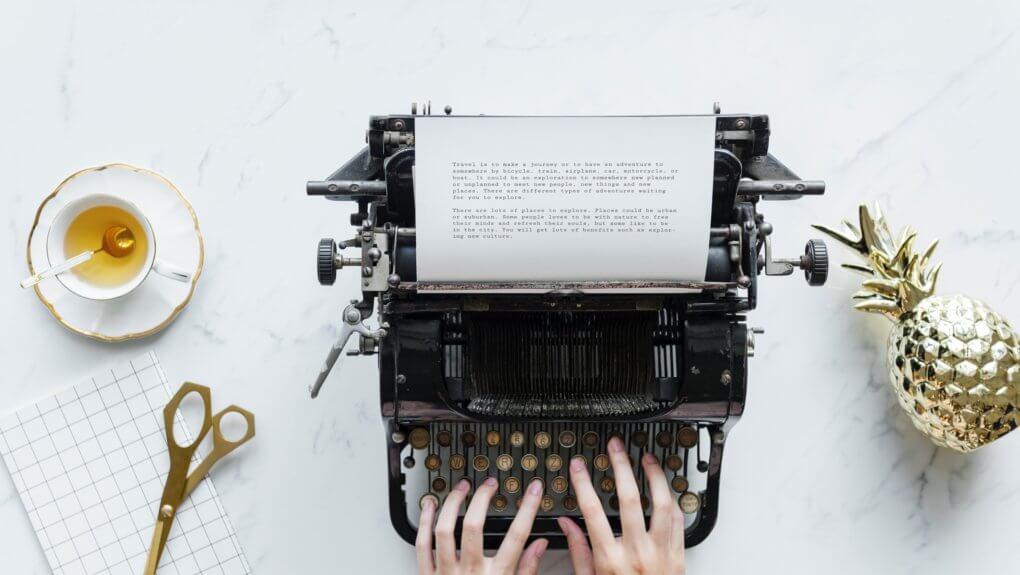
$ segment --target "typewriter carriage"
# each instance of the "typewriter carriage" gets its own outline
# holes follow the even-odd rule
[[[824,193],[824,182],[803,181],[768,152],[769,119],[761,115],[718,115],[708,260],[704,282],[537,282],[512,286],[544,289],[546,293],[427,293],[444,289],[493,289],[496,284],[432,284],[417,281],[415,266],[414,131],[415,114],[371,117],[364,149],[325,180],[308,182],[307,194],[358,203],[350,223],[358,229],[353,238],[337,243],[328,238],[319,243],[317,268],[320,284],[333,284],[338,269],[359,268],[363,298],[344,308],[341,335],[313,388],[315,396],[351,334],[359,334],[355,355],[379,354],[381,412],[388,429],[389,496],[392,523],[404,539],[412,543],[416,534],[408,516],[403,454],[413,427],[437,424],[497,425],[543,423],[551,426],[584,423],[594,426],[694,424],[708,436],[708,460],[702,461],[698,444],[698,469],[706,474],[700,507],[686,537],[688,546],[696,544],[709,534],[716,520],[722,453],[727,433],[743,412],[747,381],[746,359],[753,351],[754,329],[747,328],[743,314],[756,308],[758,275],[787,275],[802,268],[810,285],[824,283],[828,264],[824,243],[812,239],[800,258],[772,258],[772,226],[757,209],[760,200],[787,200]],[[696,293],[583,293],[593,288],[696,288]],[[539,516],[533,535],[549,537],[553,547],[566,544],[552,518]],[[486,523],[486,547],[495,546],[510,523],[507,517],[495,516]],[[364,325],[379,301],[380,327],[373,330]]]

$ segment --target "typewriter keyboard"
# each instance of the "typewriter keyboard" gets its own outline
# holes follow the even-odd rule
[[[569,465],[572,458],[581,458],[586,464],[607,515],[618,515],[615,481],[607,450],[607,441],[618,435],[628,448],[646,512],[650,512],[650,496],[640,458],[646,451],[656,455],[663,467],[677,502],[691,523],[701,506],[700,491],[704,489],[708,455],[708,432],[696,426],[674,423],[630,424],[588,423],[511,423],[489,424],[434,423],[411,428],[403,455],[409,517],[416,525],[419,510],[425,499],[433,496],[440,503],[461,478],[467,478],[474,487],[490,476],[497,478],[500,488],[490,503],[489,516],[511,516],[515,514],[526,488],[535,477],[544,483],[544,493],[539,512],[539,516],[580,515],[577,500],[569,480]]]

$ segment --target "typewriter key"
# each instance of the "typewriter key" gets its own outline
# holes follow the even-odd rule
[[[571,461],[576,460],[577,460],[581,461],[584,466],[587,467],[588,466],[588,462],[587,458],[583,455],[578,454],[571,457]]]
[[[566,491],[568,487],[568,482],[566,478],[562,476],[557,476],[552,479],[551,483],[551,487],[554,492],[558,493],[562,493]]]
[[[517,477],[509,476],[504,481],[504,490],[509,493],[513,494],[517,493],[520,489],[521,485],[520,481]]]
[[[662,448],[669,448],[672,444],[672,434],[667,431],[661,431],[656,434],[655,440],[658,446]]]
[[[489,460],[487,456],[483,455],[476,455],[473,459],[473,468],[477,471],[481,472],[486,471],[489,467]]]
[[[409,441],[412,447],[416,449],[423,449],[428,446],[430,439],[430,435],[427,429],[423,427],[416,427],[411,432],[409,436]]]
[[[563,508],[568,511],[575,511],[578,506],[578,502],[575,496],[572,495],[568,495],[563,498],[562,503]]]
[[[513,431],[510,435],[509,439],[511,446],[516,447],[521,447],[525,441],[525,437],[523,433],[519,431]]]
[[[576,436],[573,431],[566,430],[561,432],[559,436],[559,444],[563,447],[568,449],[573,447],[576,443]]]
[[[689,484],[688,480],[682,475],[675,475],[671,481],[671,485],[675,492],[682,493],[688,490]]]
[[[682,466],[682,459],[679,455],[671,454],[666,457],[665,464],[668,469],[672,471],[678,471]]]
[[[687,448],[692,448],[698,443],[698,432],[694,427],[686,426],[681,428],[677,433],[677,443],[681,446]]]
[[[544,495],[541,500],[540,505],[540,509],[545,512],[548,512],[552,510],[554,506],[554,501],[552,497],[548,495]]]
[[[465,457],[460,454],[452,454],[449,459],[449,465],[450,469],[458,471],[463,469],[466,463]]]
[[[441,430],[436,433],[435,437],[437,444],[442,447],[449,447],[452,442],[452,434],[447,430]]]
[[[594,448],[598,446],[599,442],[599,436],[597,432],[590,431],[583,434],[582,438],[582,442],[584,446],[590,448]]]
[[[415,465],[415,460],[413,456],[409,455],[403,459],[403,466],[406,468],[410,469],[414,467]]]
[[[436,477],[432,482],[432,490],[437,492],[441,492],[445,491],[447,487],[447,483],[445,479],[441,477]]]
[[[509,471],[512,469],[514,461],[512,456],[508,454],[500,454],[496,459],[496,466],[499,470],[504,471]]]
[[[615,482],[613,478],[608,476],[604,476],[599,482],[599,486],[602,491],[606,493],[614,492],[615,488]]]
[[[550,454],[546,459],[545,464],[546,468],[550,471],[554,472],[559,471],[562,467],[562,459],[559,455],[555,454]]]
[[[509,503],[507,497],[501,494],[497,494],[492,498],[491,503],[492,508],[496,511],[502,511],[507,508]]]
[[[439,505],[440,501],[438,496],[434,494],[430,493],[426,493],[420,498],[419,502],[419,506],[422,510],[424,508],[424,504],[427,499],[431,499],[434,503],[434,507],[438,510]]]
[[[549,433],[542,431],[535,434],[534,441],[536,447],[540,449],[544,449],[548,448],[551,444],[551,438]]]
[[[473,431],[467,430],[462,433],[461,438],[463,444],[467,447],[473,447],[478,439],[476,435]]]
[[[642,448],[646,446],[648,441],[648,433],[643,430],[638,430],[633,433],[631,437],[631,441],[633,445]]]
[[[429,454],[425,460],[425,466],[428,470],[433,471],[438,470],[441,466],[442,461],[440,457],[436,454]]]
[[[523,498],[517,498],[515,501],[515,506],[518,511],[521,507],[523,502]]]
[[[613,495],[609,498],[608,502],[611,509],[618,511],[619,509],[619,501],[617,495]]]
[[[538,461],[536,456],[532,454],[525,454],[521,459],[521,464],[522,468],[528,471],[533,471],[537,466]]]
[[[501,438],[501,434],[495,430],[491,430],[486,433],[486,444],[490,446],[496,446],[500,444]]]
[[[596,469],[600,471],[606,471],[610,466],[610,461],[609,457],[605,454],[599,454],[595,456],[593,463]]]
[[[679,505],[682,511],[687,514],[694,514],[700,509],[701,503],[700,498],[696,494],[689,492],[685,492],[678,498]]]

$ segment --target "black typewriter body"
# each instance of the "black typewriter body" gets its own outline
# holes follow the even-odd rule
[[[476,484],[492,474],[501,484],[485,527],[487,548],[498,546],[513,517],[517,499],[534,476],[543,479],[546,493],[532,536],[549,538],[554,547],[566,546],[554,517],[565,514],[579,516],[566,471],[570,457],[584,457],[615,530],[619,531],[611,470],[604,467],[605,442],[615,434],[623,438],[635,461],[647,450],[657,455],[688,518],[686,545],[695,546],[713,530],[718,513],[722,457],[727,434],[742,415],[747,397],[748,357],[753,355],[754,333],[745,316],[757,306],[759,274],[786,275],[799,267],[813,286],[824,282],[828,263],[824,245],[811,239],[802,257],[784,260],[771,257],[771,226],[758,209],[762,200],[786,200],[824,193],[823,182],[802,180],[768,152],[770,125],[764,115],[718,115],[708,259],[704,281],[664,286],[696,288],[696,293],[653,293],[662,282],[566,282],[526,285],[542,293],[469,293],[493,285],[457,285],[464,293],[427,293],[440,287],[417,281],[415,261],[414,126],[418,114],[371,117],[366,138],[369,145],[325,180],[308,182],[307,194],[356,202],[353,238],[337,243],[327,237],[318,245],[319,282],[332,285],[338,270],[349,266],[361,276],[363,297],[343,309],[340,338],[314,388],[314,396],[351,335],[358,334],[358,344],[348,355],[378,355],[381,414],[386,428],[390,516],[395,529],[407,542],[414,542],[418,494],[442,498],[461,476]],[[652,288],[641,293],[585,293],[590,288]],[[379,328],[364,325],[377,309]],[[639,465],[637,478],[645,489]]]

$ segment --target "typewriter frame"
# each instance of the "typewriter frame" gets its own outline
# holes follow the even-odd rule
[[[351,354],[379,354],[381,412],[387,431],[388,486],[391,522],[401,538],[413,544],[417,531],[408,518],[402,454],[412,427],[436,421],[461,422],[518,421],[522,418],[477,417],[451,401],[442,368],[442,313],[459,313],[576,311],[598,313],[649,311],[668,305],[681,310],[683,324],[679,375],[672,404],[658,412],[617,418],[632,424],[647,421],[685,422],[707,428],[709,440],[706,489],[701,493],[701,508],[686,534],[686,546],[698,545],[713,529],[718,515],[720,475],[726,436],[743,412],[747,393],[747,357],[753,354],[754,332],[746,326],[744,313],[756,308],[758,275],[787,275],[799,266],[813,286],[824,282],[828,263],[823,244],[809,244],[804,257],[784,260],[771,258],[771,226],[757,210],[759,200],[786,200],[825,193],[822,181],[803,181],[768,152],[769,118],[763,115],[716,115],[716,146],[710,245],[705,281],[672,283],[608,282],[541,286],[518,284],[513,287],[548,287],[547,294],[476,293],[472,294],[427,294],[430,289],[493,289],[494,284],[455,284],[431,285],[415,281],[413,236],[414,214],[413,178],[415,115],[372,116],[366,138],[368,146],[325,180],[308,182],[307,194],[358,203],[350,223],[359,229],[355,237],[339,246],[360,248],[360,259],[341,256],[331,238],[320,243],[318,268],[320,283],[331,284],[339,268],[361,268],[363,300],[353,300],[345,312],[339,350],[352,332],[360,335],[358,349]],[[597,287],[685,287],[702,289],[700,293],[583,294],[584,289]],[[555,549],[567,544],[554,519],[540,516],[536,520],[531,537],[546,537]],[[485,526],[485,548],[498,547],[511,518],[490,516]],[[372,313],[379,299],[380,330],[368,330],[363,323]],[[336,358],[333,353],[316,386],[321,384]],[[611,526],[619,533],[619,521],[611,516]]]

